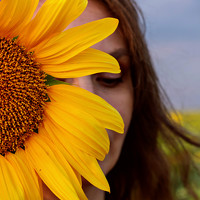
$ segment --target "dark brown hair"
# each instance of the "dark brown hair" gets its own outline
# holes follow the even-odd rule
[[[170,104],[161,86],[155,73],[144,36],[145,26],[142,14],[135,1],[127,0],[100,0],[108,7],[114,17],[118,18],[120,23],[120,27],[122,31],[130,53],[131,62],[132,78],[134,89],[134,110],[130,127],[123,146],[121,155],[116,165],[107,176],[109,182],[111,187],[111,193],[106,196],[106,200],[171,200],[175,199],[171,185],[172,164],[166,154],[162,149],[161,142],[176,154],[176,159],[180,162],[176,165],[181,167],[179,171],[182,183],[188,190],[195,199],[197,199],[196,195],[190,187],[188,180],[188,176],[191,164],[191,158],[189,152],[182,146],[182,140],[194,145],[199,146],[199,142],[194,142],[185,130],[171,119],[167,108]]]

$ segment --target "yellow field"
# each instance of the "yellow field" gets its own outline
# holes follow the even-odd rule
[[[187,128],[187,129],[193,133],[198,134],[199,134],[200,137],[200,111],[189,111],[187,112],[183,112],[181,113],[180,111],[180,114],[182,117],[183,126]]]
[[[192,111],[178,112],[178,116],[173,114],[172,113],[172,118],[176,121],[180,122],[183,126],[193,134],[200,138],[200,110],[198,111]],[[196,192],[199,198],[200,198],[200,173],[196,171],[192,170],[191,173],[190,177],[191,181],[193,184],[193,188]],[[176,195],[178,199],[179,200],[193,200],[193,199],[184,188],[180,185],[177,187],[176,188]],[[188,146],[188,147],[194,155],[194,159],[200,172],[200,148],[195,148],[191,146]]]

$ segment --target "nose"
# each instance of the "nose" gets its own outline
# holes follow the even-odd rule
[[[73,78],[67,79],[65,80],[66,82],[71,84],[75,86],[77,86],[81,88],[85,89],[93,93],[94,93],[94,87],[93,83],[92,76],[83,76],[85,77]]]

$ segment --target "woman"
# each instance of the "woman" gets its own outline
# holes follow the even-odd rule
[[[128,200],[132,199],[139,200],[170,200],[175,199],[172,191],[170,178],[171,174],[171,165],[165,153],[161,148],[160,141],[164,142],[167,147],[175,150],[182,168],[182,180],[184,184],[195,197],[189,187],[187,178],[190,164],[190,156],[181,146],[180,140],[184,140],[195,145],[199,145],[190,139],[181,127],[173,122],[163,102],[164,92],[160,93],[161,88],[154,70],[144,37],[140,21],[141,14],[135,2],[130,0],[89,0],[89,5],[82,15],[71,24],[70,23],[69,28],[105,17],[115,17],[119,19],[120,23],[118,30],[113,35],[101,42],[95,45],[94,48],[99,49],[112,55],[117,59],[121,67],[121,74],[114,74],[102,73],[75,79],[65,79],[65,81],[88,90],[100,96],[106,100],[120,112],[125,123],[125,134],[121,135],[108,130],[111,143],[110,151],[105,160],[100,163],[102,169],[107,176],[111,189],[111,193],[107,194],[95,188],[83,179],[83,187],[89,200],[94,200],[112,199],[115,200]],[[52,199],[56,199],[50,191],[46,188],[44,194],[44,198]]]

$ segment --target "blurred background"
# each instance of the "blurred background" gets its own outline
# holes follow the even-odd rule
[[[147,26],[146,37],[153,60],[157,72],[161,82],[176,109],[183,111],[191,111],[200,110],[200,0],[136,0],[139,6],[143,11]]]
[[[173,118],[184,126],[192,133],[200,137],[200,0],[136,0],[136,1],[143,12],[146,24],[146,39],[151,53],[155,68],[161,83],[168,95],[178,113],[178,115],[171,114]],[[178,200],[191,200],[194,198],[183,188],[175,173],[174,177],[173,177],[176,183],[174,186]],[[199,172],[191,171],[190,179],[192,183],[193,188],[197,193],[200,199],[200,176]],[[191,151],[194,156],[194,159],[200,172],[200,149],[185,145]]]

